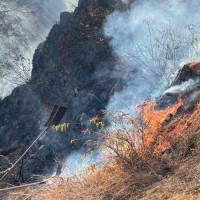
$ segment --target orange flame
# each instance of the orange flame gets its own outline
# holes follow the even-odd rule
[[[190,69],[194,67],[199,63],[196,62],[191,62],[189,65],[189,67]]]
[[[166,120],[170,120],[168,119],[175,115],[179,107],[183,105],[183,102],[181,98],[180,98],[177,103],[163,110],[155,110],[155,107],[158,105],[151,102],[146,101],[144,104],[141,114],[142,114],[143,121],[147,126],[150,131],[151,129],[151,132],[156,132],[163,123]]]
[[[176,114],[178,109],[183,105],[183,100],[180,98],[177,103],[163,110],[155,110],[155,107],[158,105],[148,101],[144,102],[144,104],[140,109],[142,120],[145,125],[144,135],[143,140],[143,145],[147,148],[153,148],[153,152],[154,154],[158,154],[166,150],[170,145],[169,141],[166,140],[164,134],[161,134],[163,126],[165,122],[170,120]]]
[[[199,132],[200,122],[200,102],[196,105],[196,109],[192,111],[190,106],[188,107],[188,111],[178,115],[177,112],[180,107],[183,106],[183,101],[180,97],[177,102],[177,103],[162,110],[156,110],[157,104],[147,101],[146,100],[142,106],[137,106],[139,112],[141,117],[141,126],[134,126],[135,123],[131,123],[133,126],[133,128],[129,135],[124,135],[121,131],[117,132],[113,132],[109,139],[105,142],[114,149],[115,149],[117,143],[117,151],[122,157],[131,156],[132,150],[136,152],[137,155],[141,156],[145,156],[150,153],[155,156],[158,156],[174,145],[180,143],[180,141],[185,140],[186,141],[189,137],[193,136]],[[116,141],[114,143],[113,140],[115,137]],[[114,145],[114,147],[111,146]]]
[[[184,130],[188,130],[186,129],[190,127],[194,128],[196,127],[198,128],[200,124],[200,101],[199,104],[198,102],[195,110],[189,118],[187,117],[185,117],[181,118],[181,119],[176,125],[173,131],[173,135],[177,135],[177,133],[183,133]]]
[[[184,104],[181,98],[177,103],[165,109],[160,111],[156,111],[155,108],[156,104],[152,104],[151,102],[146,102],[142,111],[142,119],[146,125],[144,136],[144,142],[145,148],[150,149],[156,156],[163,152],[173,144],[177,142],[181,138],[185,138],[190,137],[195,134],[197,134],[200,126],[200,101],[196,106],[195,110],[191,112],[186,112],[180,116],[173,118],[177,112],[178,108]],[[164,123],[172,119],[171,123]],[[176,137],[180,135],[182,137]]]

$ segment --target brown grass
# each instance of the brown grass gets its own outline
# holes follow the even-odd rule
[[[99,170],[82,181],[70,182],[60,179],[56,180],[52,185],[52,183],[44,187],[29,188],[26,190],[18,191],[14,191],[10,193],[6,200],[77,200],[81,199],[86,200],[111,200],[109,199],[118,200],[140,200],[183,200],[196,200],[200,199],[200,166],[199,153],[197,153],[181,163],[179,168],[176,170],[174,174],[163,180],[152,185],[147,188],[135,188],[133,183],[134,181],[128,175],[118,171],[110,172],[106,172]]]
[[[164,180],[154,185],[146,191],[144,197],[140,199],[142,200],[162,200],[166,199],[177,200],[188,200],[193,199],[197,200],[200,199],[200,167],[199,152],[198,154],[183,162],[180,166],[176,171],[175,174]]]
[[[136,164],[142,168],[138,169],[138,168],[130,170],[131,165],[127,170],[124,166],[124,160],[121,166],[119,156],[115,167],[97,169],[92,173],[82,180],[73,181],[69,181],[62,179],[53,179],[53,182],[46,185],[19,191],[14,191],[9,193],[5,200],[85,200],[166,200],[196,200],[200,199],[200,133],[200,116],[199,118],[200,104],[199,109],[191,113],[187,113],[182,116],[178,116],[165,125],[165,134],[169,133],[175,130],[178,131],[173,137],[169,137],[172,144],[176,144],[178,150],[175,151],[176,159],[172,159],[170,154],[160,155],[160,164],[151,157],[140,157],[146,159],[144,163],[149,165],[151,169],[143,168],[144,164],[140,165]],[[154,173],[157,167],[161,172],[163,160],[169,161],[169,165],[173,170],[169,171],[168,175],[160,173]],[[193,146],[191,148],[190,146],[192,142]],[[141,162],[140,160],[136,162]]]

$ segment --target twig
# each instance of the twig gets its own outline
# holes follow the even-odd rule
[[[28,184],[24,185],[16,186],[2,189],[0,189],[0,192],[4,192],[12,190],[26,188],[27,187],[39,185],[48,183],[46,182],[48,181],[40,181],[42,182]]]
[[[50,127],[48,127],[44,129],[36,139],[29,147],[22,155],[14,164],[12,167],[6,170],[4,175],[1,177],[0,181],[2,181],[7,175],[11,174],[11,173],[13,170],[24,157],[30,150],[35,144],[45,133],[48,129]]]

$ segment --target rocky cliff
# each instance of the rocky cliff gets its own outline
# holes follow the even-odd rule
[[[165,108],[177,102],[178,98],[182,98],[185,106],[193,104],[194,105],[199,101],[200,97],[200,64],[198,63],[193,64],[193,66],[191,63],[184,65],[178,72],[177,76],[176,76],[174,81],[171,84],[169,88],[165,91],[163,95],[162,95],[158,98],[157,103],[159,104],[159,108]]]
[[[65,12],[60,14],[60,22],[54,25],[45,41],[39,45],[34,54],[32,76],[30,82],[15,89],[11,95],[0,102],[0,150],[8,147],[17,145],[21,148],[7,156],[11,162],[15,161],[37,136],[44,127],[43,126],[49,115],[54,104],[58,104],[67,107],[67,112],[62,121],[70,124],[69,130],[65,133],[60,133],[53,130],[49,130],[46,135],[37,144],[35,148],[26,157],[20,164],[12,180],[20,182],[29,181],[32,174],[42,174],[51,173],[56,165],[56,160],[62,160],[74,150],[82,149],[87,138],[82,133],[89,125],[89,119],[99,113],[99,111],[105,108],[109,100],[115,92],[123,89],[127,84],[113,77],[112,74],[118,59],[109,45],[110,39],[104,36],[103,31],[104,20],[109,13],[116,9],[121,10],[127,9],[128,5],[123,4],[116,0],[80,0],[79,4],[74,13],[69,13]],[[176,79],[172,84],[170,89],[163,94],[157,101],[161,108],[165,107],[176,102],[180,94],[184,98],[186,104],[199,99],[199,70],[199,65],[192,68],[187,64],[179,73]],[[2,170],[10,166],[9,162],[5,158],[0,159]],[[77,145],[71,145],[71,140],[77,138]],[[192,85],[189,81],[192,80]]]
[[[52,167],[55,166],[55,158],[61,160],[68,154],[75,149],[79,149],[83,146],[85,138],[82,135],[81,131],[89,125],[88,120],[97,114],[102,109],[104,109],[110,97],[116,90],[120,90],[125,84],[110,76],[115,65],[116,59],[109,45],[109,39],[104,36],[102,29],[105,17],[116,8],[125,9],[126,6],[122,7],[113,0],[111,1],[90,0],[86,1],[80,1],[78,6],[74,13],[61,12],[60,22],[53,26],[45,42],[39,45],[34,55],[32,77],[29,83],[15,89],[11,95],[0,102],[0,150],[16,144],[21,146],[21,149],[9,156],[12,162],[17,158],[39,133],[43,128],[44,121],[46,120],[54,104],[66,106],[68,110],[62,122],[70,123],[70,128],[67,133],[56,133],[52,130],[48,131],[45,137],[40,140],[36,147],[23,161],[18,168],[14,181],[27,181],[31,174],[43,174],[51,171]],[[78,142],[76,147],[72,147],[70,141],[74,138],[79,138]],[[2,164],[5,168],[10,165],[3,159]]]

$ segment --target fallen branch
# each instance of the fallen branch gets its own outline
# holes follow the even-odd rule
[[[62,119],[65,113],[67,108],[63,106],[56,105],[55,104],[51,114],[50,115],[49,119],[47,121],[44,126],[46,127],[38,136],[33,142],[21,156],[11,167],[6,170],[5,169],[5,173],[0,179],[1,182],[7,175],[11,175],[16,166],[22,161],[25,156],[43,135],[45,135],[46,131],[52,126],[58,125]]]
[[[46,184],[48,182],[46,181],[40,181],[42,182],[28,184],[24,185],[16,186],[2,189],[0,189],[0,192],[4,192],[12,190],[25,188],[28,187],[35,186],[43,184]]]
[[[44,132],[43,130],[35,140],[29,147],[22,155],[12,166],[12,167],[6,170],[4,175],[1,177],[0,181],[2,181],[7,175],[11,174],[14,169],[24,157],[30,150],[41,137],[45,134],[49,127],[48,127],[44,129]]]

